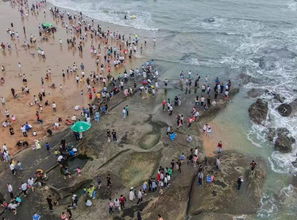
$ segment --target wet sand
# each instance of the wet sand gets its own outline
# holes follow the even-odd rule
[[[232,149],[229,144],[228,141],[228,137],[224,136],[224,131],[223,133],[222,127],[219,126],[212,121],[211,123],[209,123],[212,128],[212,133],[207,135],[201,134],[201,137],[206,156],[215,156],[217,152],[217,145],[219,141],[222,141],[223,143],[223,151]]]
[[[78,105],[86,107],[93,101],[88,98],[87,87],[85,81],[77,84],[75,80],[76,75],[81,76],[80,63],[84,64],[86,77],[88,77],[92,71],[99,73],[101,70],[96,67],[95,58],[90,52],[91,44],[104,46],[102,40],[91,40],[89,32],[83,47],[83,52],[81,55],[77,48],[69,48],[65,40],[74,35],[67,33],[61,22],[53,18],[48,9],[42,7],[39,11],[39,14],[26,16],[22,19],[17,6],[12,8],[9,2],[0,2],[0,18],[1,40],[5,43],[9,42],[12,47],[11,52],[7,49],[0,52],[0,65],[4,66],[6,70],[0,74],[5,79],[5,83],[0,86],[1,96],[5,97],[7,103],[0,107],[1,113],[0,118],[1,124],[5,119],[4,112],[6,108],[11,115],[16,115],[16,120],[12,125],[15,132],[14,136],[9,134],[9,129],[1,126],[0,133],[1,145],[6,143],[11,154],[21,150],[14,146],[18,140],[25,140],[32,144],[35,139],[41,140],[45,135],[48,128],[52,128],[54,124],[60,116],[63,120],[57,132],[66,127],[65,123],[65,119],[74,115],[79,116],[80,111],[74,111],[74,106]],[[43,104],[43,110],[40,114],[40,118],[45,122],[42,124],[37,124],[35,113],[40,108],[36,105],[30,106],[34,99],[33,95],[37,95],[41,90],[41,76],[44,79],[44,87],[46,95],[42,101],[48,100],[50,105],[46,107]],[[38,26],[44,22],[51,22],[57,27],[57,31],[54,35],[48,36],[48,41],[41,41],[38,35]],[[112,68],[111,73],[115,75],[125,69],[129,70],[144,61],[141,59],[129,59],[126,56],[124,64],[117,68]],[[33,130],[37,132],[37,136],[33,137],[31,132],[28,133],[28,137],[23,137],[22,133],[20,129],[25,122],[29,122],[33,126]],[[68,66],[72,66],[74,61],[78,67],[78,72],[67,75],[63,81],[62,69],[66,70]],[[27,37],[27,41],[32,33],[37,39],[36,44],[29,49],[25,49],[22,45]],[[19,34],[19,38],[11,41],[9,34],[5,32],[10,26],[11,21],[13,24],[13,30]],[[37,53],[38,46],[45,51],[46,59],[41,58]],[[30,88],[30,94],[26,95],[20,89],[26,85]],[[49,80],[45,80],[45,74],[48,69],[51,69],[51,76]],[[50,104],[54,101],[57,105],[57,112],[53,112]],[[110,39],[108,45],[119,46],[119,42]],[[10,89],[15,88],[17,94],[17,98],[13,98]],[[25,74],[28,81],[25,85],[22,81],[21,74]],[[93,84],[97,91],[102,87],[102,83]],[[56,89],[49,88],[52,83],[55,83]],[[101,52],[100,63],[103,60],[104,52]],[[23,26],[26,26],[26,36],[24,35]],[[20,70],[18,66],[19,61],[22,66]],[[106,76],[107,72],[105,68],[103,75]],[[62,44],[61,46],[58,39],[62,39]],[[83,89],[83,95],[80,94]]]

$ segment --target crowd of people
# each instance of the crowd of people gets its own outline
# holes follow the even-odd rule
[[[30,5],[26,0],[12,0],[11,3],[18,8],[21,17],[38,16],[41,12],[45,17],[49,14],[54,21],[59,24],[59,28],[45,28],[40,24],[38,28],[38,34],[28,33],[28,29],[24,25],[20,31],[12,21],[6,31],[11,41],[1,43],[2,52],[13,50],[13,45],[19,44],[24,35],[23,48],[30,51],[37,48],[44,60],[49,59],[46,51],[38,47],[38,42],[52,41],[60,28],[67,33],[66,46],[71,50],[78,50],[81,56],[89,49],[93,59],[96,69],[88,73],[84,62],[74,62],[61,68],[59,83],[54,82],[53,70],[49,67],[40,79],[40,88],[38,93],[29,87],[30,76],[23,71],[23,63],[17,62],[18,74],[24,85],[20,88],[10,88],[12,101],[17,101],[17,97],[23,96],[29,96],[31,100],[29,105],[34,111],[36,120],[29,121],[17,118],[7,106],[6,97],[1,97],[2,108],[4,115],[2,126],[13,138],[19,132],[25,140],[17,140],[17,146],[29,146],[30,139],[27,137],[34,137],[33,150],[42,149],[42,145],[37,138],[41,136],[35,127],[40,124],[44,124],[46,120],[43,114],[46,109],[51,109],[53,114],[62,111],[59,105],[49,91],[54,91],[57,87],[63,92],[63,82],[67,80],[79,85],[80,95],[88,98],[87,106],[75,105],[74,110],[78,114],[64,117],[57,117],[50,127],[46,127],[46,132],[49,137],[64,124],[68,126],[80,119],[90,123],[99,122],[102,116],[107,115],[110,109],[109,103],[115,95],[120,94],[126,97],[136,94],[145,97],[154,96],[158,94],[160,87],[164,87],[165,95],[170,81],[165,79],[162,83],[158,78],[160,73],[154,68],[154,61],[147,62],[139,68],[126,70],[118,77],[114,77],[112,73],[121,67],[137,53],[143,53],[143,49],[147,46],[147,41],[141,42],[138,35],[134,34],[129,36],[108,30],[104,31],[100,25],[96,25],[94,20],[86,18],[82,13],[72,14],[58,8],[52,7],[47,11],[45,0]],[[161,103],[163,111],[167,111],[169,116],[176,119],[176,126],[167,126],[166,131],[169,140],[174,141],[177,135],[176,130],[184,127],[191,128],[193,123],[197,122],[203,112],[216,105],[219,97],[228,100],[231,89],[231,81],[224,82],[217,78],[213,86],[206,76],[203,81],[199,75],[194,76],[190,70],[188,73],[180,72],[181,89],[185,91],[185,95],[195,94],[192,107],[186,115],[179,112],[179,107],[183,105],[181,97],[177,95],[173,99],[165,98]],[[155,176],[150,178],[140,186],[131,187],[126,194],[121,194],[108,201],[107,207],[109,214],[118,213],[130,204],[141,204],[145,196],[152,193],[163,194],[167,187],[170,187],[173,178],[180,174],[184,165],[189,169],[197,169],[197,183],[201,186],[204,182],[211,183],[215,180],[213,173],[206,173],[204,168],[207,164],[207,159],[201,162],[202,154],[195,146],[186,156],[183,152],[177,158],[173,158],[168,166],[159,166]],[[0,201],[3,207],[17,214],[17,209],[29,193],[34,193],[34,188],[45,184],[47,176],[45,171],[38,169],[33,176],[22,182],[19,189],[14,189],[11,183],[6,184],[10,200]],[[78,155],[80,150],[74,146],[68,145],[63,138],[58,148],[54,150],[57,162],[65,179],[72,178],[74,174],[81,176],[81,167],[71,170],[68,166],[68,160]],[[7,145],[3,144],[1,152],[1,158],[10,170],[12,175],[17,176],[24,168],[21,161],[15,160],[11,154]],[[84,203],[86,207],[91,207],[99,189],[101,189],[102,181],[99,175],[95,184],[91,184],[84,189]],[[73,193],[72,202],[60,216],[61,220],[68,220],[73,219],[72,210],[78,206],[79,196]],[[118,142],[118,135],[115,128],[111,128],[106,131],[107,142]],[[217,144],[217,156],[215,166],[217,170],[221,170],[221,157],[223,145],[221,141]],[[130,117],[129,105],[125,105],[120,112],[123,120]],[[55,200],[50,194],[46,199],[50,211],[54,210]],[[209,135],[213,132],[210,124],[204,124],[202,130],[205,135]],[[111,176],[107,174],[106,181],[107,190],[112,188],[112,181]],[[237,181],[237,188],[240,190],[243,179],[241,175]],[[53,148],[47,141],[43,147],[50,152]],[[194,139],[188,134],[186,141],[190,144]],[[34,213],[33,219],[41,219],[40,213]],[[80,133],[74,133],[76,140],[81,140]],[[256,162],[251,161],[251,170],[255,170]],[[65,45],[62,38],[57,41],[61,47]],[[142,220],[140,209],[137,213],[137,219]],[[6,67],[1,64],[1,71],[5,73]],[[2,76],[1,83],[5,85],[6,78]],[[91,48],[86,48],[87,42],[91,42]],[[158,214],[158,220],[163,220],[162,214]],[[15,129],[17,124],[21,125],[19,129]]]

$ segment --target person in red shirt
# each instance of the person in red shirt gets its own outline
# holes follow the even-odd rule
[[[119,199],[120,205],[122,210],[123,210],[125,206],[126,199],[122,194]]]
[[[165,111],[167,103],[168,102],[164,99],[162,102],[162,106],[164,112]]]
[[[92,100],[92,93],[90,91],[89,95],[89,99]]]
[[[220,153],[222,152],[222,148],[223,146],[222,141],[219,141],[218,145],[217,146],[217,152]]]

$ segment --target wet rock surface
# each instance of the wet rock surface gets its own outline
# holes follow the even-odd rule
[[[268,112],[268,103],[265,101],[261,99],[257,99],[257,101],[250,106],[248,110],[250,119],[255,123],[257,124],[261,124],[266,120]]]
[[[297,109],[297,99],[292,102],[290,103],[284,103],[278,106],[277,109],[280,115],[284,117],[289,117],[290,115],[294,115],[296,113]]]
[[[248,96],[252,98],[255,98],[260,96],[264,94],[265,92],[265,90],[263,89],[258,89],[252,88],[254,89],[249,90],[247,93]]]
[[[213,183],[209,183],[203,182],[202,186],[197,184],[197,179],[196,177],[192,184],[192,190],[190,194],[189,211],[189,215],[198,217],[199,216],[208,215],[211,213],[222,213],[227,215],[252,215],[256,213],[260,203],[260,199],[262,195],[262,189],[266,174],[266,166],[264,162],[260,160],[257,160],[257,166],[253,172],[248,168],[252,158],[235,152],[224,152],[221,158],[221,170],[216,170],[213,163],[209,163],[205,169],[204,175],[213,175],[215,179]],[[236,181],[239,176],[243,176],[244,181],[240,190],[237,190],[237,185]]]
[[[274,144],[275,150],[277,150],[283,153],[288,153],[292,151],[292,146],[295,142],[295,139],[292,137],[291,137],[289,132],[288,129],[284,128],[280,128],[276,130],[276,132],[277,136]]]

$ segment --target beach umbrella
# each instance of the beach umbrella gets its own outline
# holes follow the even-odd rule
[[[53,24],[49,23],[44,23],[41,25],[45,28],[49,28],[53,26]]]
[[[90,129],[91,128],[91,124],[87,122],[83,121],[79,121],[77,122],[71,126],[71,130],[75,132],[81,133],[86,131]]]

